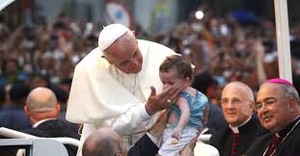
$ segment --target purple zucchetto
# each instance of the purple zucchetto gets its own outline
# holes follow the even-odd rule
[[[283,84],[290,86],[293,86],[293,84],[287,80],[280,78],[273,78],[275,79],[270,79],[264,82],[266,83],[270,83]]]

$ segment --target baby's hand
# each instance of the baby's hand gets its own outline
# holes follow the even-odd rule
[[[180,136],[181,130],[180,128],[175,128],[173,131],[172,138],[177,138],[175,139],[180,140]]]

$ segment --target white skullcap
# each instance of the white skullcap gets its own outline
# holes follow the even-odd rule
[[[106,49],[116,40],[128,31],[130,30],[122,24],[111,24],[107,26],[103,28],[103,29],[100,33],[98,39],[98,45],[101,51],[104,51]]]

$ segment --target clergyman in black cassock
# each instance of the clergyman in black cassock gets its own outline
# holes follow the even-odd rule
[[[219,150],[220,156],[229,156],[233,155],[238,156],[245,154],[245,153],[250,146],[252,142],[254,142],[257,137],[264,132],[260,125],[258,120],[254,117],[250,117],[252,118],[246,123],[242,126],[235,129],[235,135],[232,129],[228,126],[224,129],[218,132],[217,132],[213,135],[212,136],[210,140],[210,144],[217,148]],[[239,137],[234,139],[234,136]],[[236,140],[236,142],[233,141]],[[237,135],[238,132],[238,136]]]
[[[273,134],[266,136],[262,137],[256,141],[246,154],[248,156],[255,156],[259,155],[266,156],[296,156],[300,155],[300,104],[299,95],[292,83],[287,80],[279,78],[275,78],[265,81],[260,87],[258,91],[255,106],[256,112],[262,126],[270,131]]]
[[[270,148],[269,144],[270,145],[272,141],[273,135],[271,134],[264,135],[257,139],[249,149],[246,154],[246,156],[268,156],[272,154],[273,153],[274,156],[295,156],[300,155],[300,117],[299,117],[295,120],[284,129],[276,134],[279,138],[279,144],[275,147],[274,151],[270,152],[268,152],[268,148]]]
[[[227,84],[223,89],[220,102],[222,107],[223,114],[228,125],[224,129],[219,131],[212,135],[210,140],[210,144],[217,148],[219,152],[220,156],[237,156],[244,155],[251,144],[257,137],[263,133],[263,130],[258,120],[255,115],[254,110],[254,95],[252,90],[249,86],[244,83],[237,81]]]

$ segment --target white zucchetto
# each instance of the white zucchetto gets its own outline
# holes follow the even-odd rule
[[[112,43],[126,33],[129,29],[123,25],[121,24],[111,24],[107,26],[103,28],[103,29],[100,33],[98,39],[98,45],[100,50],[103,51],[109,47]]]

